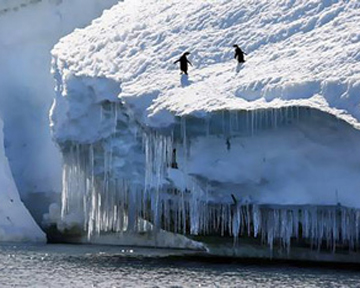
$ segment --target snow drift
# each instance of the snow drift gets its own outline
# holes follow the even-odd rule
[[[53,73],[57,83],[57,95],[51,111],[52,130],[64,156],[62,216],[77,212],[89,235],[103,231],[139,230],[139,219],[149,219],[154,225],[174,232],[195,235],[251,236],[271,246],[279,244],[289,250],[292,239],[304,239],[306,245],[334,249],[339,246],[354,249],[359,245],[360,204],[359,101],[359,62],[360,34],[356,29],[360,21],[359,4],[351,1],[283,1],[275,4],[260,0],[249,3],[242,1],[216,1],[212,2],[139,0],[116,5],[90,26],[64,37],[53,49]],[[195,67],[186,75],[179,76],[173,61],[188,49]],[[236,67],[232,47],[236,42],[249,54],[245,65]]]

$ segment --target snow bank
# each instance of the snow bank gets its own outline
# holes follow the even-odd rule
[[[46,242],[46,236],[37,225],[28,211],[20,199],[19,194],[15,185],[4,150],[3,124],[0,119],[0,204],[0,241],[13,242],[21,241],[42,242]]]
[[[360,22],[359,4],[352,1],[285,1],[274,3],[258,0],[249,4],[244,1],[166,1],[140,0],[116,5],[90,26],[64,37],[53,49],[53,73],[57,83],[57,95],[51,112],[53,133],[64,154],[62,217],[77,211],[84,212],[81,216],[90,237],[102,231],[138,230],[139,219],[148,219],[158,227],[178,233],[197,235],[247,236],[258,238],[271,247],[279,243],[288,249],[292,238],[304,238],[309,246],[320,248],[325,241],[329,249],[346,246],[353,250],[359,244],[360,206],[359,188],[360,162],[359,66],[360,35],[356,28]],[[191,51],[190,59],[194,64],[189,76],[179,76],[174,61],[186,50]],[[249,54],[244,66],[236,66],[232,46],[236,42]]]

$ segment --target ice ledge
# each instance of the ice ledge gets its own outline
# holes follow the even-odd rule
[[[360,112],[357,104],[346,106],[338,101],[331,103],[322,94],[316,94],[308,98],[283,99],[279,96],[268,99],[264,97],[248,100],[245,94],[241,96],[231,95],[225,98],[219,95],[216,91],[202,90],[191,89],[168,91],[151,90],[139,95],[130,94],[124,90],[122,80],[104,76],[83,76],[74,74],[65,68],[58,68],[56,57],[53,61],[53,74],[57,82],[57,96],[50,111],[51,127],[57,132],[55,138],[61,138],[61,129],[65,135],[71,132],[73,136],[66,136],[70,139],[76,140],[77,135],[88,135],[88,143],[95,135],[89,130],[86,134],[67,130],[73,126],[71,120],[77,121],[89,117],[88,123],[94,122],[87,127],[92,129],[98,125],[95,115],[102,115],[92,109],[103,102],[119,103],[135,118],[139,125],[146,126],[156,129],[162,129],[170,127],[176,122],[176,118],[190,116],[207,119],[212,113],[224,111],[242,111],[247,112],[298,107],[314,109],[330,114],[341,120],[345,121],[356,129],[360,130],[360,123],[358,119]],[[171,104],[168,103],[171,98]]]

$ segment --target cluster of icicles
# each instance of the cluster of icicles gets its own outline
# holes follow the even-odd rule
[[[255,239],[273,249],[277,245],[289,251],[292,242],[302,240],[308,247],[333,250],[340,248],[356,250],[360,243],[360,210],[337,206],[280,206],[258,205],[251,203],[212,203],[206,200],[206,192],[190,177],[185,178],[187,190],[181,191],[171,186],[166,180],[167,171],[171,168],[174,142],[174,133],[170,136],[152,131],[145,131],[142,136],[144,155],[144,184],[139,185],[115,171],[112,161],[117,157],[108,142],[114,138],[105,139],[94,144],[69,144],[63,149],[64,159],[63,175],[62,216],[80,211],[83,218],[84,228],[90,238],[94,233],[109,232],[121,233],[127,231],[141,232],[153,229],[163,229],[177,233],[196,235],[210,235],[238,237],[245,236]],[[187,133],[186,121],[181,121],[178,133],[184,153],[183,174],[186,175]],[[251,132],[268,122],[260,120],[267,116],[256,117],[250,114]],[[230,115],[222,126],[231,127],[228,131],[234,131],[234,127],[241,127],[233,124],[239,120]],[[276,112],[270,111],[271,117],[282,117],[284,123],[290,119],[281,114],[281,110]],[[289,109],[284,112],[299,119],[299,109]],[[116,116],[122,113],[117,108],[109,110]],[[273,118],[273,124],[278,126],[278,120]],[[116,126],[118,121],[108,117]]]

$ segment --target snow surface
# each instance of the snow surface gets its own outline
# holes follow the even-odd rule
[[[250,237],[260,235],[272,247],[276,237],[288,248],[292,237],[299,237],[299,226],[303,228],[301,237],[310,239],[320,247],[324,239],[332,249],[344,242],[352,249],[359,244],[360,206],[360,149],[360,116],[359,112],[360,88],[359,58],[360,44],[360,4],[355,1],[263,1],[169,1],[137,0],[116,5],[90,26],[64,37],[53,49],[53,74],[57,83],[57,94],[51,111],[52,129],[64,155],[62,209],[64,219],[75,211],[81,211],[88,234],[136,228],[138,219],[144,217],[166,229],[182,233],[200,234],[225,232],[236,237],[247,230]],[[181,75],[173,62],[185,51],[191,51],[189,58],[195,66],[189,70],[190,76]],[[236,42],[248,55],[243,66],[236,65],[232,46]],[[127,225],[123,214],[130,214]]]
[[[0,241],[13,242],[23,241],[40,242],[46,242],[46,237],[45,235],[34,221],[29,212],[25,207],[20,198],[9,167],[8,160],[5,156],[3,130],[3,124],[0,119],[0,204]]]
[[[169,125],[169,119],[164,119],[167,110],[177,115],[197,114],[225,109],[253,109],[297,105],[314,107],[336,115],[358,127],[360,90],[359,74],[360,46],[360,33],[357,28],[360,18],[360,2],[323,0],[309,1],[282,1],[272,2],[259,0],[249,3],[245,1],[170,1],[138,0],[117,5],[92,25],[62,39],[52,52],[65,80],[72,76],[105,77],[117,80],[122,87],[121,100],[144,116],[143,121],[155,126]],[[180,79],[172,62],[186,50],[191,52],[190,59],[195,67],[190,69],[190,77]],[[238,43],[248,54],[247,61],[237,74],[233,53],[233,43]]]

